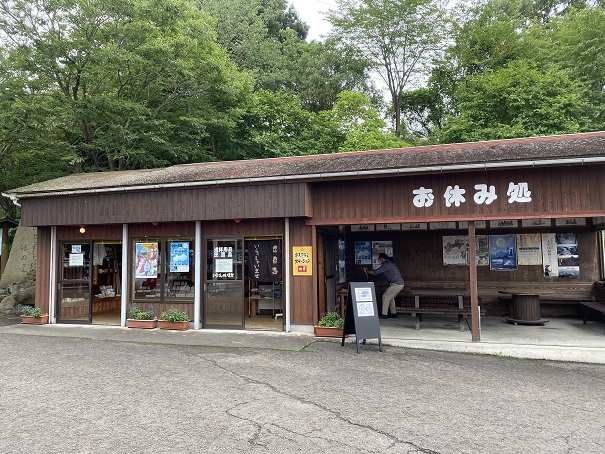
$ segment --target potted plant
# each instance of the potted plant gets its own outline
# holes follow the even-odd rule
[[[29,306],[25,306],[22,308],[21,323],[26,324],[36,324],[40,325],[43,324],[47,324],[49,318],[48,314],[42,315],[41,308],[37,307]]]
[[[342,337],[343,333],[344,323],[344,319],[336,312],[326,312],[320,320],[317,325],[314,325],[315,335],[319,337]]]
[[[163,312],[160,317],[159,325],[160,329],[184,330],[188,330],[189,326],[189,317],[187,313],[171,306],[169,309]]]
[[[153,306],[149,306],[144,312],[139,306],[138,307],[136,302],[133,302],[130,309],[129,313],[129,317],[127,320],[127,324],[128,328],[152,329],[156,327],[157,321],[154,313]]]

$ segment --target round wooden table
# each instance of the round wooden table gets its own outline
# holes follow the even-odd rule
[[[516,324],[537,325],[543,325],[549,321],[541,318],[540,313],[540,295],[552,294],[552,291],[528,290],[510,289],[512,290],[499,290],[499,293],[512,295],[512,314],[511,318],[506,318],[507,322]]]

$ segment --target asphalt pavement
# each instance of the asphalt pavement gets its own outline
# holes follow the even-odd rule
[[[3,375],[0,390],[0,414],[4,415],[0,439],[3,453],[195,453],[267,452],[396,453],[601,453],[605,446],[605,410],[600,395],[605,378],[605,366],[599,364],[521,359],[492,355],[463,354],[383,345],[382,353],[374,342],[363,345],[359,354],[350,338],[343,348],[338,340],[320,339],[307,334],[256,332],[130,330],[118,327],[52,325],[40,326],[10,324],[0,327],[0,369]]]

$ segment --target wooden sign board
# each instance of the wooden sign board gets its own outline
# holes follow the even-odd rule
[[[357,354],[360,352],[360,339],[365,344],[365,339],[370,339],[377,338],[379,343],[379,351],[382,351],[382,347],[375,289],[373,282],[350,282],[348,290],[347,301],[342,341],[342,347],[344,344],[346,335],[355,333],[356,337]]]

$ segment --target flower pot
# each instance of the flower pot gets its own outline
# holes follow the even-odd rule
[[[331,327],[327,327],[319,326],[315,325],[314,328],[315,332],[315,336],[320,337],[329,337],[342,338],[343,334],[343,328]]]
[[[174,322],[163,320],[159,320],[159,325],[160,329],[177,330],[188,330],[189,328],[189,321],[180,321]]]
[[[24,324],[34,324],[39,325],[46,324],[48,323],[49,315],[43,315],[39,317],[37,317],[21,315],[21,323]]]
[[[156,328],[157,320],[158,319],[149,320],[127,319],[127,327],[130,328],[148,329],[152,329]]]

